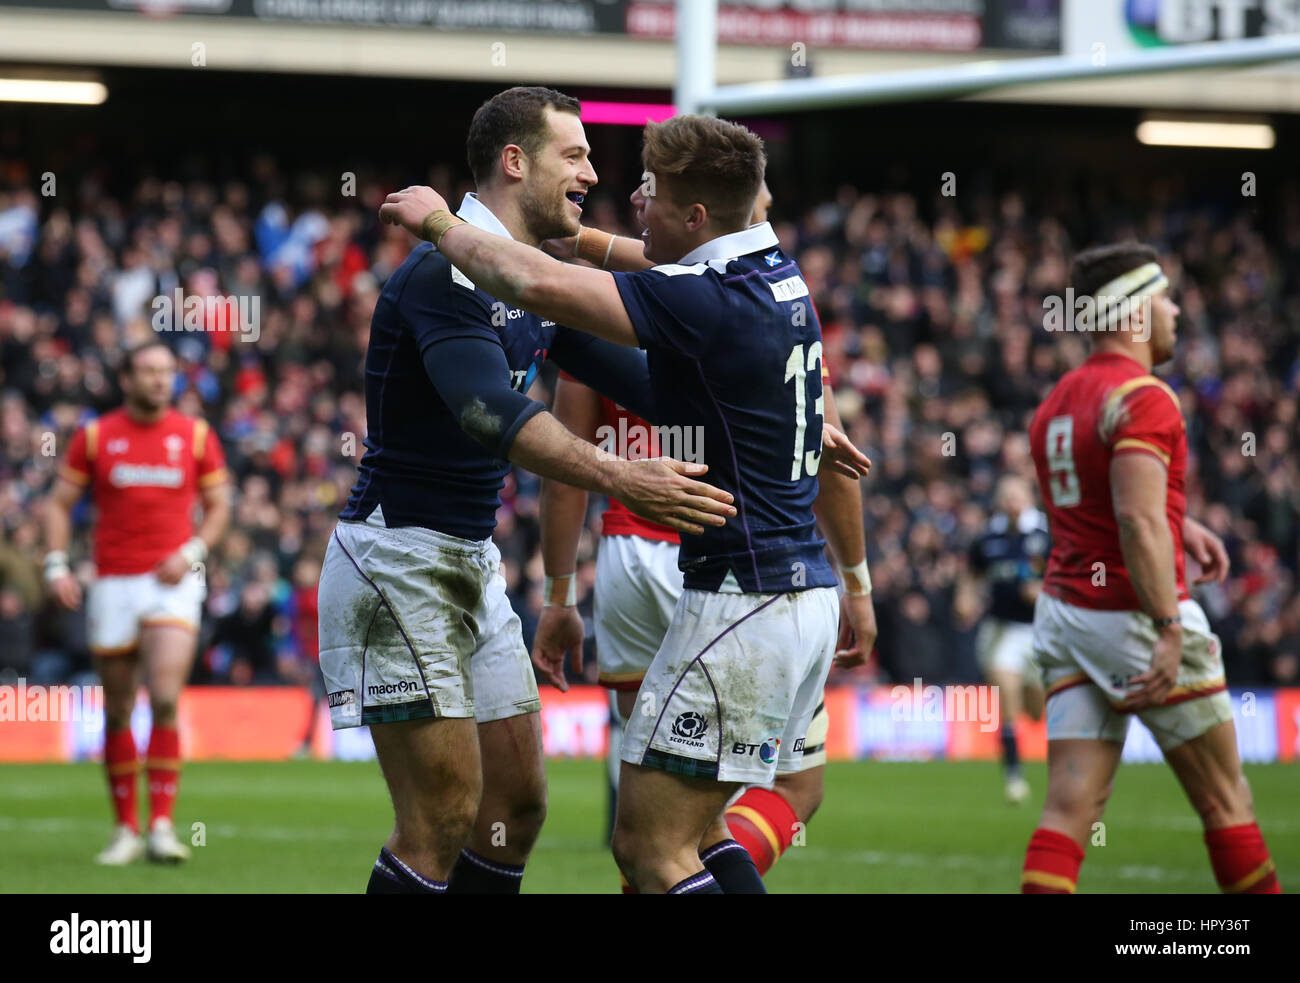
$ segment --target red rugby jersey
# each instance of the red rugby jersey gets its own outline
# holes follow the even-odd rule
[[[121,407],[83,426],[73,437],[60,475],[73,483],[90,489],[97,513],[93,556],[100,576],[146,573],[187,541],[194,534],[194,507],[200,489],[228,480],[221,445],[206,421],[190,418],[172,407],[157,423],[143,424],[136,421]]]
[[[1115,454],[1148,453],[1165,463],[1168,473],[1166,512],[1173,543],[1178,600],[1189,597],[1185,583],[1183,537],[1187,444],[1180,404],[1171,388],[1125,354],[1097,352],[1061,379],[1036,412],[1030,428],[1030,445],[1041,495],[1048,513],[1053,544],[1042,589],[1052,596],[1080,607],[1103,610],[1141,610],[1141,605],[1125,570],[1110,489],[1110,463]]]
[[[657,429],[601,394],[597,436],[598,443],[614,453],[621,453],[631,459],[658,456],[660,452]],[[611,497],[602,518],[602,536],[629,535],[654,540],[680,543],[679,534],[672,528],[638,516],[619,500]],[[601,441],[606,436],[613,436],[611,441]]]

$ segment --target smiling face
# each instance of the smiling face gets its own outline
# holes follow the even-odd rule
[[[526,159],[524,176],[519,193],[519,208],[531,236],[537,240],[577,235],[582,213],[581,204],[588,190],[599,181],[589,159],[590,150],[580,118],[572,113],[546,107],[547,136],[539,151]]]
[[[643,247],[646,258],[657,264],[677,262],[699,244],[698,232],[707,217],[705,206],[697,202],[683,206],[676,203],[669,192],[666,179],[654,180],[648,175],[629,198],[635,209],[635,220],[642,228]]]
[[[643,180],[630,197],[643,232],[645,256],[655,263],[676,262],[706,241],[745,229],[750,224],[766,161],[761,140],[743,126],[712,117],[685,114],[660,123],[648,122],[643,135],[642,156]]]

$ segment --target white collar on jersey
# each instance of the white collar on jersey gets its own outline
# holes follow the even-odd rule
[[[779,245],[778,240],[769,222],[761,222],[739,231],[717,237],[698,246],[673,265],[688,266],[718,261],[724,264],[733,259]]]
[[[513,238],[505,226],[485,204],[478,198],[477,194],[470,192],[465,195],[457,216],[475,227],[487,232],[509,238]]]

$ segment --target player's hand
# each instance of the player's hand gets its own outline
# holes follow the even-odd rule
[[[1228,575],[1230,563],[1223,541],[1204,525],[1189,517],[1185,517],[1183,530],[1184,546],[1202,568],[1200,576],[1193,582],[1195,586],[1213,581],[1222,584]]]
[[[823,443],[820,467],[829,466],[839,473],[857,480],[869,472],[872,462],[851,443],[848,437],[835,427],[823,421]]]
[[[575,607],[555,605],[543,608],[535,633],[532,660],[534,664],[556,688],[565,693],[569,687],[564,671],[564,658],[566,651],[572,653],[572,667],[578,672],[582,672],[584,630],[581,616]]]
[[[49,582],[49,586],[58,604],[69,610],[74,610],[80,606],[82,598],[82,592],[80,584],[72,573],[67,573]]]
[[[572,259],[576,254],[578,235],[542,240],[539,244],[542,250],[553,257],[562,260]]]
[[[719,527],[736,514],[731,493],[688,477],[702,475],[708,470],[707,465],[685,462],[670,458],[662,457],[620,462],[615,496],[636,514],[688,534],[702,534],[706,527]]]
[[[1182,629],[1180,624],[1175,623],[1160,630],[1154,647],[1151,665],[1147,671],[1129,680],[1130,693],[1116,708],[1122,711],[1134,712],[1158,706],[1168,697],[1176,681],[1182,653]]]
[[[382,222],[393,225],[400,225],[417,237],[421,237],[421,225],[430,212],[438,210],[449,210],[448,205],[444,198],[431,188],[426,186],[413,186],[388,195],[380,210],[379,216]]]
[[[857,596],[846,593],[841,596],[841,608],[838,637],[834,662],[835,668],[848,669],[863,665],[867,662],[874,647],[877,635],[877,625],[871,594]]]
[[[161,583],[172,585],[178,584],[186,574],[190,572],[191,564],[181,552],[177,551],[165,558],[157,564],[154,570],[154,574]]]

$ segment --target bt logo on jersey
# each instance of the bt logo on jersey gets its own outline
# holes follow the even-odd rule
[[[733,754],[745,756],[754,756],[756,752],[760,760],[765,764],[770,764],[776,759],[781,743],[779,738],[773,737],[757,743],[734,742],[732,750]],[[796,750],[800,749],[797,745]]]

